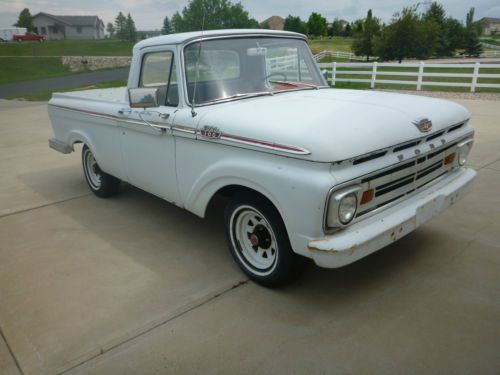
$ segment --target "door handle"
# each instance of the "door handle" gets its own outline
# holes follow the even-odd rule
[[[123,115],[127,114],[131,114],[132,112],[132,110],[127,108],[123,108],[123,109],[118,110],[118,114]]]

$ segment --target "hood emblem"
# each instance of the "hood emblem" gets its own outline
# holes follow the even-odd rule
[[[420,118],[412,122],[420,131],[424,133],[429,132],[432,128],[432,121],[431,121],[427,118]]]

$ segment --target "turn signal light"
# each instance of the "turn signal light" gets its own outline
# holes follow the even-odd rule
[[[363,204],[365,204],[373,200],[374,196],[374,189],[370,189],[363,192],[362,197],[360,202],[361,206]]]
[[[445,157],[444,161],[444,165],[448,165],[453,163],[455,159],[455,155],[457,154],[453,153]]]

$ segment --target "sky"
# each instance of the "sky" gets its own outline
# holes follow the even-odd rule
[[[135,21],[138,30],[150,30],[161,29],[163,18],[183,9],[187,4],[189,0],[41,0],[0,0],[0,28],[9,27],[16,22],[19,12],[24,8],[29,8],[32,15],[41,11],[57,15],[98,15],[105,23],[113,21],[119,11],[130,13]],[[394,13],[405,7],[417,4],[419,0],[411,1],[399,0],[257,0],[239,0],[252,17],[260,22],[273,15],[285,17],[290,14],[306,19],[313,11],[321,13],[330,22],[337,17],[351,21],[366,16],[366,12],[371,8],[375,16],[385,21],[389,21]],[[462,21],[470,7],[476,7],[475,20],[485,17],[493,17],[500,18],[500,0],[441,0],[440,2],[445,8],[447,14]],[[426,9],[427,0],[420,0],[420,9]],[[234,3],[239,1],[230,0]]]

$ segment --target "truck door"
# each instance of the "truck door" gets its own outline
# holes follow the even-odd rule
[[[175,166],[175,140],[170,129],[179,100],[178,93],[176,64],[173,50],[164,50],[144,54],[141,69],[139,87],[158,87],[160,107],[156,108],[144,109],[126,107],[119,111],[119,117],[118,124],[121,129],[121,143],[123,159],[128,180],[131,184],[171,202],[179,203]]]

